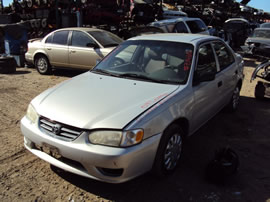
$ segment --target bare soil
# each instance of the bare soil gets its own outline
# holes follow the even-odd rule
[[[26,150],[23,145],[23,137],[20,130],[20,119],[25,115],[28,104],[33,98],[46,89],[80,73],[78,72],[58,70],[51,76],[41,76],[35,69],[27,68],[17,68],[16,74],[0,74],[0,197],[0,201],[207,201],[211,202],[226,201],[263,201],[270,201],[270,104],[269,99],[263,100],[254,99],[254,89],[257,81],[250,83],[250,76],[257,63],[253,60],[245,59],[245,79],[241,93],[241,103],[237,112],[233,113],[221,112],[185,142],[184,153],[181,164],[173,175],[165,179],[157,179],[150,174],[146,174],[129,182],[122,184],[110,184],[99,182],[72,174],[51,166]],[[206,166],[219,148],[230,146],[239,155],[240,165],[238,173],[219,185],[208,182],[205,177]]]

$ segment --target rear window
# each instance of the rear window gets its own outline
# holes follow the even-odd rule
[[[62,45],[67,45],[67,40],[69,32],[70,31],[58,31],[60,32],[55,32],[53,36],[53,42],[51,43]]]
[[[192,33],[197,33],[201,32],[206,31],[206,26],[202,21],[198,20],[194,20],[192,21],[186,21],[186,22],[190,29]]]

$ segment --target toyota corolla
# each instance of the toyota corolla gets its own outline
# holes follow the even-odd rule
[[[243,79],[243,61],[241,56],[234,53],[232,49],[220,39],[213,36],[181,34],[156,34],[132,38],[121,44],[91,70],[73,78],[45,91],[32,100],[28,107],[26,115],[21,119],[21,129],[24,136],[24,143],[26,148],[35,155],[55,166],[76,174],[98,180],[113,183],[119,183],[124,182],[151,170],[159,176],[165,176],[173,172],[177,167],[183,151],[183,140],[197,130],[225,106],[232,111],[236,110],[239,102],[239,94]]]

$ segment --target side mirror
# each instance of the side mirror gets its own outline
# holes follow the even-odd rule
[[[99,46],[97,44],[93,43],[87,43],[86,46],[92,48],[97,49],[95,48],[99,48]]]

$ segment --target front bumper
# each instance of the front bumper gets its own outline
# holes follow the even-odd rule
[[[67,171],[96,180],[112,183],[122,183],[138,176],[150,170],[154,161],[161,135],[161,133],[145,140],[141,144],[126,148],[118,148],[98,145],[94,145],[88,142],[88,134],[86,131],[73,141],[67,142],[49,136],[40,130],[38,125],[31,124],[25,116],[21,121],[21,130],[24,136],[24,145],[28,150],[40,158],[55,166]],[[36,145],[45,145],[43,144],[49,145],[59,151],[61,158],[56,158],[44,152],[36,147]],[[107,173],[106,170],[121,170],[121,174],[113,176]]]

